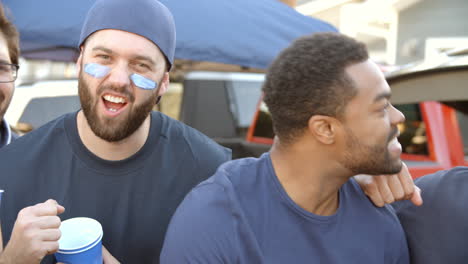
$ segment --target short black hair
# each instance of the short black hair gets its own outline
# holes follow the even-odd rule
[[[308,125],[308,120],[314,115],[323,115],[341,118],[346,105],[357,93],[352,80],[345,72],[347,66],[366,61],[369,57],[367,50],[364,44],[344,35],[337,33],[318,33],[302,37],[293,42],[289,47],[282,51],[269,68],[263,88],[265,102],[272,116],[275,134],[284,142],[291,142],[295,136],[300,135]]]

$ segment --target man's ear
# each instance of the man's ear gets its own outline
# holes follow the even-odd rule
[[[158,92],[158,96],[162,96],[163,94],[167,92],[169,85],[169,73],[167,72],[165,72],[161,81],[161,84]]]
[[[323,115],[314,115],[309,119],[308,126],[308,130],[316,139],[318,141],[324,144],[330,145],[335,143],[337,134],[337,128],[338,124],[336,119],[332,117]]]

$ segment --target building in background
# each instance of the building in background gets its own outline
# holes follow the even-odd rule
[[[440,52],[448,49],[468,46],[468,31],[466,15],[468,11],[468,1],[464,0],[365,0],[298,0],[296,10],[308,16],[313,16],[329,22],[339,28],[340,32],[356,38],[364,42],[368,45],[372,58],[379,62],[392,65],[396,64],[401,65],[434,56]]]

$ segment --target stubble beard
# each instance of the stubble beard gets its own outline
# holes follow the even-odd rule
[[[134,105],[130,110],[126,116],[119,116],[115,118],[99,118],[97,107],[103,91],[115,91],[121,93],[126,94],[130,101],[127,103],[134,102],[134,96],[129,91],[129,87],[122,87],[102,86],[98,87],[96,95],[93,97],[90,91],[89,86],[82,73],[80,73],[78,85],[81,106],[85,117],[91,129],[96,136],[108,142],[118,142],[130,136],[139,128],[150,113],[156,101],[158,88],[145,101],[138,105]]]
[[[347,136],[346,140],[347,150],[342,161],[343,166],[351,171],[354,175],[361,174],[377,175],[386,174],[394,174],[400,172],[402,166],[402,162],[400,158],[392,158],[387,147],[389,143],[396,133],[393,130],[385,143],[386,144],[370,146],[363,144],[349,129],[346,134]]]

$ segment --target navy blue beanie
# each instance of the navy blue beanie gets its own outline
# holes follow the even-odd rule
[[[176,35],[173,17],[169,9],[157,0],[97,0],[88,12],[81,33],[79,44],[79,48],[89,36],[95,32],[104,29],[115,29],[130,32],[145,37],[157,45],[170,63],[169,68],[172,66],[174,59]]]

